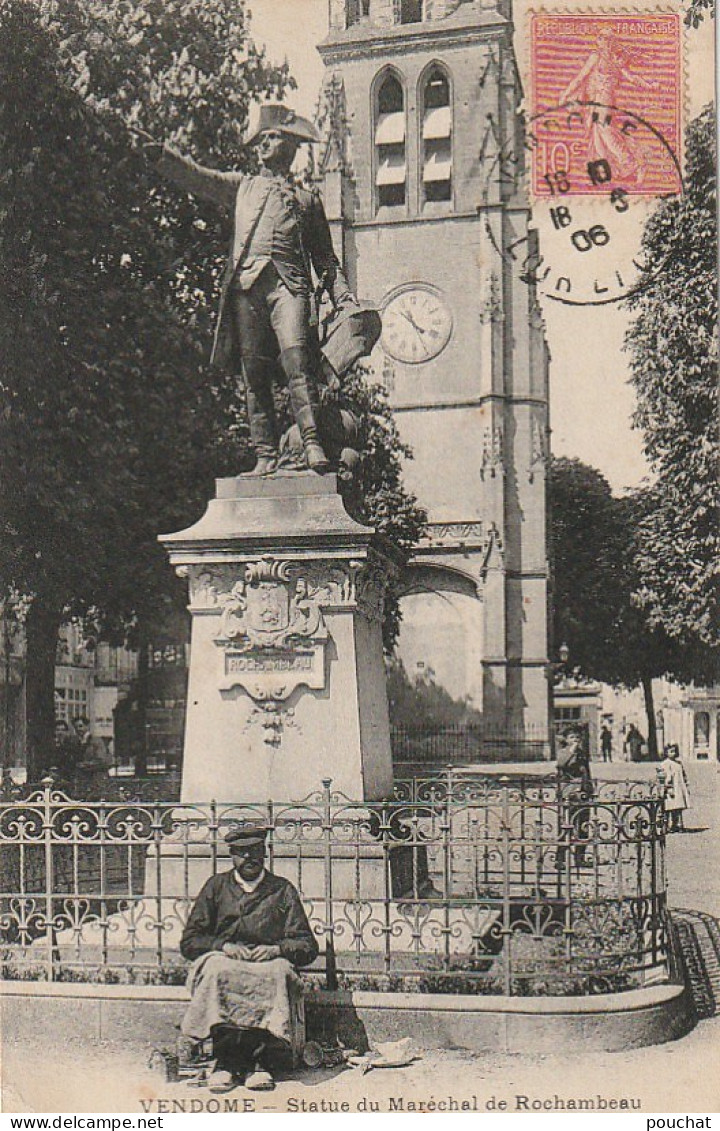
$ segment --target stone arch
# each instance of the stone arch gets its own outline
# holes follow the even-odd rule
[[[474,714],[482,710],[483,610],[475,578],[459,568],[418,562],[404,573],[400,602],[402,617],[396,652],[411,682],[425,683],[441,690],[458,704],[466,703],[469,713]]]

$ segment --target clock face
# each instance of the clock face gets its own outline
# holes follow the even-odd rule
[[[405,287],[394,293],[386,302],[382,312],[382,345],[386,353],[396,360],[408,364],[421,364],[437,356],[447,344],[452,332],[452,315],[446,301],[434,287],[419,284]]]

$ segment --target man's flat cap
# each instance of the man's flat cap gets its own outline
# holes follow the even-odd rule
[[[277,130],[294,137],[300,141],[313,142],[317,143],[321,140],[318,131],[311,121],[297,114],[287,106],[280,104],[253,104],[250,109],[248,125],[245,141],[246,146],[252,144],[264,132],[268,130]]]
[[[261,844],[265,842],[269,830],[266,825],[259,821],[248,821],[240,822],[232,827],[225,836],[224,839],[231,849],[235,847],[245,847],[256,844]]]

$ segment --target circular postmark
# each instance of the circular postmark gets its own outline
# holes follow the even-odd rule
[[[662,261],[651,266],[644,260],[642,239],[646,222],[658,200],[676,196],[684,189],[679,159],[658,129],[635,113],[595,102],[573,101],[544,110],[531,118],[523,135],[517,136],[497,152],[484,182],[482,213],[491,244],[524,282],[535,285],[540,295],[571,306],[603,305],[624,300],[641,288],[665,265]],[[524,184],[529,188],[532,207],[531,233],[512,222],[514,198]]]

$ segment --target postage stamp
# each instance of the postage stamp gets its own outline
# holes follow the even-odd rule
[[[628,195],[658,196],[679,191],[681,185],[678,161],[682,142],[682,101],[683,93],[681,13],[598,14],[559,12],[532,13],[530,33],[531,112],[535,126],[532,148],[532,194],[537,199],[560,194],[593,195],[603,193],[611,180]]]

